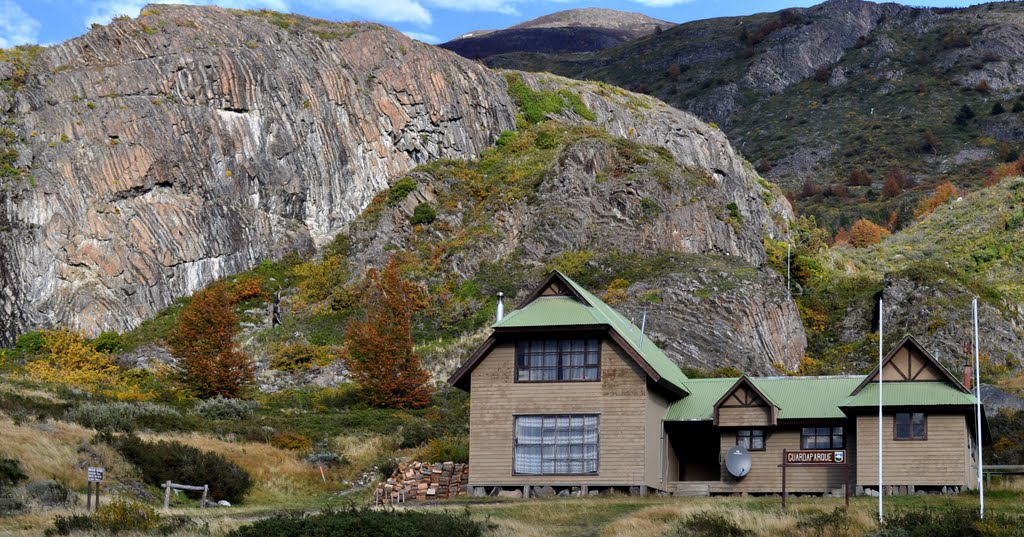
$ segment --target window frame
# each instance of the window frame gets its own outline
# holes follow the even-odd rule
[[[537,476],[541,477],[556,476],[600,476],[600,448],[601,444],[600,429],[601,413],[560,413],[558,414],[513,414],[512,433],[512,476]],[[556,419],[563,418],[588,418],[595,418],[594,445],[594,470],[590,472],[573,472],[533,473],[517,471],[516,459],[519,440],[517,422],[519,418],[552,418]],[[586,444],[577,444],[583,446],[584,458],[579,460],[586,465]],[[543,456],[545,444],[541,443],[541,467],[543,468],[544,460]],[[587,431],[584,427],[584,438]],[[553,460],[556,465],[558,459]],[[557,442],[552,445],[558,446]]]
[[[848,449],[846,439],[846,427],[842,425],[828,425],[826,426],[813,426],[801,427],[800,432],[800,442],[801,450],[844,450]],[[816,438],[815,443],[817,443],[820,437],[828,437],[828,446],[820,447],[816,445],[813,447],[808,447],[807,438]],[[840,446],[836,446],[836,438],[842,438]],[[814,430],[813,434],[805,434],[809,430]],[[828,429],[827,433],[820,432],[821,429]]]
[[[595,337],[551,337],[553,338],[522,339],[515,342],[514,354],[513,375],[515,383],[562,383],[585,382],[601,382],[602,353],[603,345],[601,338]],[[521,349],[525,348],[528,354],[530,346],[539,343],[544,345],[553,340],[557,349],[557,362],[555,366],[558,378],[554,379],[540,379],[534,380],[520,378],[520,371],[543,370],[544,367],[521,366]],[[583,341],[583,366],[568,365],[566,361],[567,357],[563,348],[563,342],[569,342],[571,354],[572,342]],[[595,378],[583,378],[579,379],[567,378],[562,378],[566,370],[583,368],[584,372],[591,369],[595,371]],[[592,364],[587,362],[590,342],[595,343],[596,362]]]
[[[752,428],[748,429],[740,429],[736,431],[736,445],[739,446],[744,447],[749,451],[766,451],[766,442],[767,436],[766,431],[762,428]],[[761,447],[757,448],[753,447],[754,444],[753,439],[760,436],[761,440]],[[748,446],[743,446],[740,442],[741,438],[749,438]]]
[[[893,417],[893,440],[903,442],[924,441],[928,441],[928,417],[926,412],[896,412]],[[898,420],[900,415],[908,416],[909,437],[900,437],[898,434]],[[923,423],[923,435],[919,436],[914,435],[914,415],[920,415]]]

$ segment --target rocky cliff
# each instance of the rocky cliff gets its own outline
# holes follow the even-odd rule
[[[815,216],[834,233],[864,216],[880,224],[895,211],[899,228],[913,221],[913,206],[942,178],[973,188],[980,185],[987,169],[1017,158],[1024,147],[1024,102],[1021,95],[1024,9],[1018,2],[996,2],[963,8],[921,8],[856,0],[831,0],[816,6],[743,16],[692,21],[606,50],[571,54],[536,54],[524,49],[488,57],[484,62],[495,67],[550,72],[583,80],[598,80],[654,96],[722,127],[733,142],[766,178],[789,190],[800,213]],[[896,178],[899,187],[881,195],[889,176]],[[956,122],[957,113],[966,106],[973,115]]]
[[[92,332],[129,329],[171,303],[213,281],[292,251],[311,253],[340,232],[350,234],[353,277],[397,251],[431,256],[421,276],[426,283],[474,278],[482,267],[508,261],[540,269],[567,256],[591,257],[583,272],[628,273],[631,287],[620,304],[629,311],[659,296],[666,314],[651,326],[670,345],[685,339],[673,352],[682,364],[715,365],[716,359],[760,373],[779,363],[792,367],[806,345],[798,313],[777,275],[765,267],[764,237],[780,238],[788,232],[790,205],[735,153],[723,132],[656,100],[598,84],[582,84],[554,77],[499,73],[376,25],[333,23],[274,13],[163,5],[147,7],[137,20],[121,19],[69,42],[11,59],[1,98],[10,133],[2,142],[15,155],[0,198],[0,273],[5,280],[0,319],[6,340],[24,328],[68,323]],[[436,207],[438,223],[410,223],[410,217],[422,203]],[[416,182],[413,194],[383,203],[404,175]],[[460,182],[438,170],[491,167]],[[536,116],[534,108],[554,99],[566,105]],[[608,272],[611,259],[633,259],[642,269],[621,265]],[[731,341],[731,351],[720,352],[721,340]],[[655,269],[652,258],[673,266]]]
[[[150,5],[137,20],[121,19],[14,64],[0,63],[0,74],[7,78],[0,95],[0,105],[18,173],[5,178],[0,197],[0,335],[5,342],[22,328],[68,322],[90,331],[131,328],[178,297],[192,293],[210,281],[293,250],[310,251],[352,220],[389,179],[416,165],[437,158],[466,158],[491,145],[500,132],[514,127],[514,109],[500,77],[482,67],[377,25],[332,23],[270,13],[243,13],[220,8]]]
[[[522,131],[482,161],[463,166],[426,166],[409,174],[416,187],[406,198],[368,213],[352,226],[350,261],[357,267],[377,264],[392,252],[409,252],[420,259],[411,270],[439,284],[453,274],[479,282],[474,289],[511,291],[510,304],[515,305],[515,293],[527,292],[544,270],[558,266],[598,293],[603,293],[637,322],[648,311],[650,335],[681,365],[710,368],[729,364],[751,373],[771,373],[778,366],[794,369],[807,345],[799,314],[780,277],[765,266],[764,237],[784,237],[791,214],[788,202],[734,153],[721,131],[656,100],[554,77],[524,75],[524,83],[539,93],[575,92],[592,116],[589,120],[568,109],[549,116],[556,120]],[[428,224],[414,224],[417,205],[436,207],[436,219]],[[525,185],[513,174],[500,171],[505,162],[533,172]],[[496,270],[510,286],[493,285]]]

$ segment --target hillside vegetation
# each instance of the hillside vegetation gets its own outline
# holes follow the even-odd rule
[[[988,178],[986,171],[1018,158],[1024,141],[1024,97],[1020,90],[1020,49],[1015,40],[1024,27],[1024,8],[1016,2],[996,2],[960,9],[915,8],[858,1],[827,2],[812,8],[694,21],[603,51],[579,54],[538,54],[519,52],[493,56],[484,60],[491,66],[550,72],[581,79],[598,80],[651,95],[720,125],[761,173],[787,190],[801,213],[814,216],[832,234],[864,217],[882,225],[894,214],[896,229],[912,223],[915,203],[947,179],[962,187],[977,188]]]

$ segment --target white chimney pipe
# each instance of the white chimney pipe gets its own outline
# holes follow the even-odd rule
[[[497,306],[497,313],[496,315],[498,323],[503,319],[504,315],[504,308],[503,299],[504,293],[499,291],[497,294],[498,299]]]

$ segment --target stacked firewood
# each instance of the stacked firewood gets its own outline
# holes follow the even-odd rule
[[[409,462],[400,464],[392,476],[379,485],[375,493],[375,504],[390,504],[416,500],[448,499],[453,498],[462,493],[463,483],[468,482],[468,473],[469,469],[467,464],[450,462],[436,463]]]

